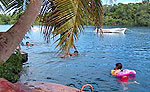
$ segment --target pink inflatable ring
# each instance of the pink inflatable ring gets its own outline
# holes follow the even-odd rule
[[[115,76],[119,77],[131,75],[135,75],[136,74],[135,70],[124,69],[122,72],[118,72]]]

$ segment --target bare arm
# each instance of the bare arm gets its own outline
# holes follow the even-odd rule
[[[66,54],[65,54],[60,57],[63,58],[64,58],[68,55]]]

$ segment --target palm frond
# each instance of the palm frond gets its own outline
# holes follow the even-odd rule
[[[6,8],[5,11],[7,13],[13,12],[13,14],[18,13],[20,13],[24,11],[25,10],[25,6],[26,8],[28,4],[29,4],[30,0],[0,0],[4,7]]]
[[[5,8],[7,5],[8,0],[0,0],[0,1]]]
[[[8,3],[8,0],[0,0],[1,5],[0,6],[0,10],[2,10],[4,12],[5,9],[3,8],[7,8],[6,7]]]
[[[58,37],[58,38],[55,42],[57,43],[56,47],[60,46],[59,47],[59,51],[62,52],[69,52],[71,47],[74,45],[75,40],[77,40],[80,33],[83,32],[84,26],[85,25],[89,25],[89,20],[94,22],[95,26],[102,26],[102,15],[103,17],[102,6],[100,0],[48,0],[52,3],[50,8],[46,10],[47,9],[43,9],[42,14],[41,21],[44,26],[45,26],[45,30],[43,30],[44,36],[47,38],[49,38],[51,33],[53,34],[53,38]],[[50,12],[47,12],[48,11]]]

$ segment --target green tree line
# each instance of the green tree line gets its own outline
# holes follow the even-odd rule
[[[16,14],[12,16],[13,15],[0,14],[0,23],[1,25],[10,24],[15,24],[20,16],[22,15],[20,14]],[[39,20],[40,20],[39,16],[38,16],[33,24],[39,24]]]
[[[111,6],[113,5],[104,5],[104,25],[111,26],[109,25],[118,26],[122,25],[129,26],[150,26],[150,3],[134,3],[124,4],[120,3],[116,5]]]
[[[17,20],[16,16],[11,17],[10,15],[0,14],[0,24],[13,24],[17,21],[16,18]]]
[[[104,25],[107,26],[123,26],[121,25],[126,26],[150,26],[150,3],[134,3],[124,4],[120,3],[116,5],[105,5],[103,6],[104,10]],[[12,16],[10,15],[0,14],[0,24],[14,24],[17,20],[19,18],[20,14],[16,14]],[[35,24],[39,24],[39,20],[40,20],[39,16],[38,16],[34,23]]]

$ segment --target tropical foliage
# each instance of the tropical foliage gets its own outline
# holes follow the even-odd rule
[[[149,14],[150,8],[150,4],[148,3],[144,4],[140,3],[132,4],[121,4],[120,2],[120,4],[112,6],[110,5],[105,5],[103,6],[104,10],[104,25],[111,25],[109,26],[113,25],[122,26],[120,25],[127,26],[150,26],[149,18],[150,16],[150,12]],[[0,24],[14,24],[18,19],[21,14],[15,14],[14,16],[8,15],[0,14]],[[84,17],[83,16],[83,21],[87,21],[86,22],[92,25],[94,25],[93,21],[90,20]],[[40,18],[41,15],[39,15],[34,23],[35,24],[39,24]],[[86,23],[83,24],[86,25]]]
[[[45,0],[43,3],[43,5],[40,13],[41,17],[40,18],[41,24],[45,27],[42,33],[43,33],[45,38],[49,43],[50,38],[50,34],[54,34],[52,38],[56,38],[54,37],[58,36],[60,37],[54,41],[58,44],[57,45],[56,47],[60,47],[59,51],[64,53],[69,52],[70,48],[75,45],[74,44],[75,40],[79,39],[78,38],[78,35],[83,31],[84,27],[84,25],[89,25],[90,21],[95,27],[98,26],[102,26],[103,22],[103,11],[102,7],[101,0]],[[23,12],[24,8],[24,6],[28,6],[28,2],[31,0],[1,0],[1,1],[4,5],[6,7],[6,11],[8,12],[13,10],[15,12],[13,13],[18,13]]]
[[[0,78],[4,78],[11,82],[17,82],[17,80],[18,80],[20,76],[19,73],[21,72],[23,63],[22,60],[23,62],[23,57],[18,51],[16,54],[12,54],[11,56],[4,64],[0,65]]]
[[[5,8],[4,9],[6,13],[14,12],[13,13],[13,14],[20,13],[24,12],[24,11],[28,5],[30,1],[31,0],[0,0],[0,1],[3,5]]]
[[[16,23],[20,15],[19,14],[15,14],[14,16],[4,14],[0,14],[0,24],[12,24]]]
[[[100,0],[54,0],[54,1],[50,3],[54,4],[50,6],[52,7],[48,9],[41,12],[41,14],[45,14],[42,17],[43,20],[41,20],[43,26],[44,24],[46,29],[47,30],[43,30],[43,32],[48,41],[51,33],[53,34],[53,38],[57,36],[59,36],[59,38],[54,42],[57,42],[57,46],[56,47],[60,46],[59,52],[60,51],[65,51],[65,53],[69,51],[72,46],[74,46],[74,41],[78,39],[78,35],[83,31],[84,25],[89,25],[89,22],[90,21],[93,21],[93,25],[94,23],[95,27],[97,26],[102,26],[102,15],[103,17],[102,6]],[[48,11],[52,11],[48,13],[47,13]],[[90,20],[88,21],[86,20]]]
[[[104,25],[110,25],[113,26],[111,25],[119,26],[121,25],[126,26],[124,25],[129,26],[150,26],[150,3],[138,3],[132,4],[134,3],[124,4],[123,4],[119,3],[121,4],[110,6],[112,5],[105,5],[104,8],[104,13],[105,11],[104,16],[105,16],[104,19]]]
[[[54,42],[58,44],[57,45],[56,47],[60,47],[59,51],[69,52],[70,48],[74,45],[74,43],[78,38],[79,34],[83,31],[84,27],[84,25],[102,26],[103,22],[103,9],[100,0],[44,0],[43,5],[40,13],[39,16],[35,22],[36,25],[40,19],[41,25],[44,25],[45,28],[43,28],[42,32],[44,35],[45,39],[49,42],[50,38],[51,33],[52,34],[52,38],[59,38]],[[104,5],[104,25],[117,25],[138,26],[150,26],[150,12],[149,14],[150,9],[150,5],[149,3],[141,4],[143,3],[129,4],[121,4],[121,3],[117,5]],[[13,11],[15,11],[13,13],[15,17],[8,16],[4,15],[0,15],[0,24],[11,24],[15,23],[20,15],[28,5],[30,1],[31,0],[1,0],[1,1],[6,7],[6,12]],[[112,2],[117,0],[108,0]]]

